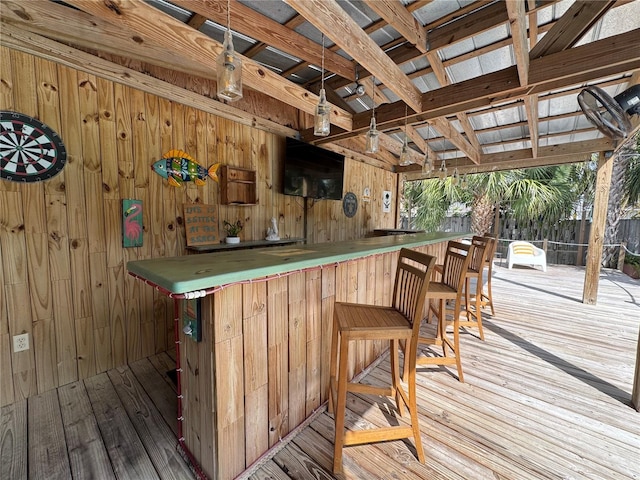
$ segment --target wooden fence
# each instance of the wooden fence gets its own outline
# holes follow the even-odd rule
[[[546,225],[536,222],[530,222],[526,224],[518,224],[513,218],[500,218],[500,224],[499,243],[497,253],[505,259],[509,242],[516,240],[524,240],[535,244],[541,248],[546,239],[547,262],[551,264],[584,265],[586,258],[590,227],[590,223],[577,220],[562,221],[552,225]],[[615,246],[625,242],[629,252],[640,253],[640,219],[627,219],[620,222]],[[443,223],[440,229],[445,231],[460,232],[470,232],[470,217],[448,217]]]

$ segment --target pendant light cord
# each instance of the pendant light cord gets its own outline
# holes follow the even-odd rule
[[[322,43],[321,64],[321,89],[324,89],[324,71],[325,43],[325,36],[323,32],[322,35]]]
[[[231,32],[230,25],[230,0],[228,0],[227,5],[227,21],[228,31]]]

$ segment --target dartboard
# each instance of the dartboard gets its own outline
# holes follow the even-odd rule
[[[46,125],[30,116],[10,111],[0,111],[0,178],[16,182],[35,182],[50,179],[62,170],[66,161],[66,149],[59,135]]]

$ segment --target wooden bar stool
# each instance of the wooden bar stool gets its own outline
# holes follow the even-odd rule
[[[475,246],[465,277],[465,304],[466,320],[458,322],[461,327],[477,327],[480,339],[484,341],[484,336],[482,324],[482,303],[483,273],[486,262],[487,249],[490,241],[488,237],[473,236],[471,243]],[[475,278],[475,292],[472,299],[471,286],[471,280]]]
[[[344,446],[400,439],[413,436],[418,458],[422,464],[425,460],[421,440],[417,412],[415,374],[415,352],[426,294],[436,257],[402,248],[398,260],[392,299],[392,306],[388,307],[339,302],[335,302],[331,350],[329,402],[329,413],[334,413],[335,427],[334,460],[334,473],[342,472],[342,451]],[[347,392],[394,396],[399,414],[403,415],[403,403],[409,408],[412,426],[394,426],[356,431],[344,431]],[[378,387],[349,382],[347,378],[349,347],[352,341],[388,340],[390,344],[391,382],[390,387]],[[408,365],[405,360],[405,372],[408,377],[408,397],[400,382],[398,350],[400,340],[407,343],[410,354]]]
[[[420,356],[416,358],[416,365],[456,365],[459,381],[464,382],[460,355],[459,340],[460,317],[464,295],[464,288],[467,269],[472,258],[475,245],[453,241],[448,241],[440,282],[431,281],[426,295],[426,302],[427,317],[431,317],[432,312],[437,317],[437,324],[424,325],[420,332],[418,344],[437,346],[441,344],[443,352],[442,356]],[[449,323],[453,325],[453,340],[447,335],[447,327]],[[411,352],[405,348],[405,365],[407,360],[412,358]],[[404,368],[403,375],[403,381],[407,379],[408,371]],[[451,313],[451,321],[447,319],[447,313]],[[418,352],[416,347],[414,351],[417,357]],[[447,303],[453,306],[447,307]]]
[[[481,294],[481,308],[490,307],[491,315],[495,317],[495,314],[492,296],[492,288],[491,284],[493,263],[498,244],[497,235],[491,234],[485,234],[484,236],[489,239],[489,244],[486,250],[486,254],[485,263],[483,269],[487,269],[487,275],[486,294],[484,285],[483,283]]]

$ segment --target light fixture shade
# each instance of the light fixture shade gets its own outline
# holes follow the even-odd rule
[[[460,184],[461,188],[467,188],[468,186],[468,180],[466,172],[462,177],[460,181]]]
[[[430,174],[433,170],[433,162],[431,158],[426,153],[425,158],[423,165],[422,172],[425,174]]]
[[[233,102],[242,98],[242,61],[235,52],[232,40],[231,30],[226,30],[224,38],[223,49],[217,60],[217,97],[222,100]]]
[[[379,150],[379,138],[380,132],[377,130],[376,125],[375,117],[373,115],[370,122],[370,127],[366,134],[366,153],[377,153]]]
[[[319,96],[319,102],[316,108],[314,123],[314,135],[319,136],[328,136],[330,132],[330,106],[327,102],[325,89],[321,88]]]
[[[401,150],[399,164],[401,166],[406,166],[411,164],[412,163],[409,149],[407,137],[406,136]]]
[[[459,174],[457,167],[453,169],[455,170],[454,171],[452,177],[452,184],[455,186],[457,186],[459,182],[460,179]]]
[[[446,165],[445,160],[443,160],[440,167],[438,175],[439,178],[444,181],[446,179],[447,175],[447,169]]]

